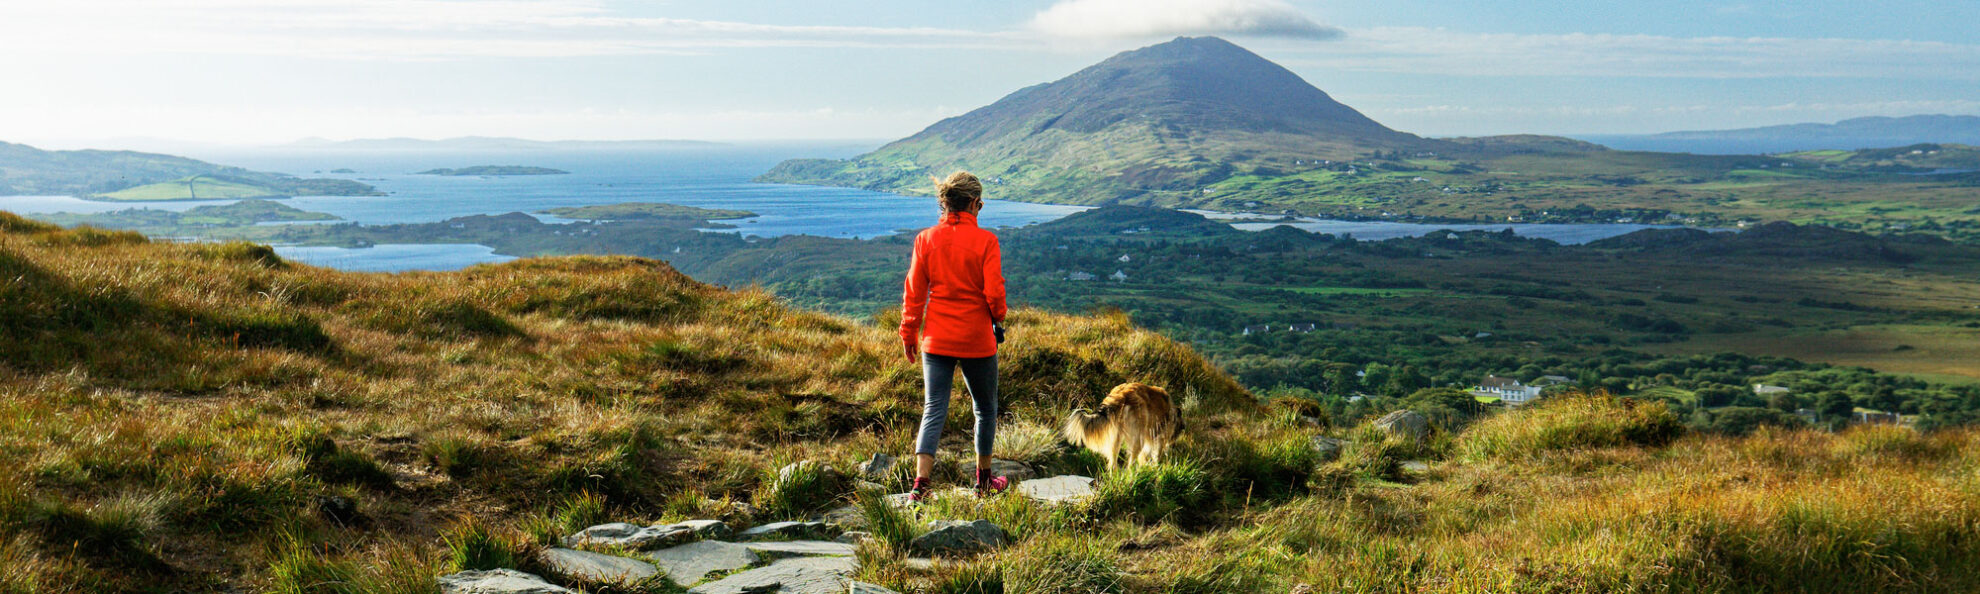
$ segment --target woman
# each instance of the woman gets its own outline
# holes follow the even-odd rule
[[[925,406],[916,447],[916,473],[911,498],[918,502],[926,499],[937,448],[947,415],[955,371],[960,368],[973,402],[975,416],[976,488],[979,495],[995,494],[1008,488],[1008,479],[990,473],[997,411],[997,346],[1002,337],[1001,323],[1007,311],[998,238],[977,226],[976,217],[982,206],[982,185],[974,175],[958,171],[935,185],[942,212],[940,223],[916,235],[912,260],[905,282],[901,336],[909,363],[919,362],[924,370]]]

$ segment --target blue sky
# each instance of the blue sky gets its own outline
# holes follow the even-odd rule
[[[67,0],[0,5],[0,82],[0,140],[82,147],[135,136],[221,143],[278,143],[310,136],[334,138],[485,135],[539,138],[886,139],[907,135],[937,120],[989,103],[1019,87],[1057,79],[1114,53],[1186,34],[1222,35],[1292,69],[1333,96],[1394,128],[1434,136],[1512,133],[1627,133],[1748,126],[1915,113],[1980,114],[1980,2],[1621,2],[1186,0],[1039,0],[1006,2],[535,0]]]

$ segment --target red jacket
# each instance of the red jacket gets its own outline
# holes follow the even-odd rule
[[[998,352],[991,323],[1003,321],[1007,307],[999,244],[994,234],[977,227],[975,214],[956,212],[945,216],[941,222],[917,235],[914,244],[912,262],[904,284],[902,324],[899,331],[905,344],[918,342],[921,352],[960,358],[990,357]]]

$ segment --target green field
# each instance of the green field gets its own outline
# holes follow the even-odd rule
[[[92,195],[91,199],[118,201],[149,201],[196,200],[287,197],[285,193],[268,187],[201,176],[195,176],[166,182],[148,184],[107,193]]]

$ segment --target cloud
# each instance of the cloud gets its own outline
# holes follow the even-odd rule
[[[1098,39],[1143,38],[1209,34],[1312,39],[1335,39],[1344,35],[1340,29],[1316,22],[1282,0],[1063,0],[1036,14],[1028,26],[1031,30],[1056,37]]]
[[[964,48],[1012,47],[1023,34],[924,27],[774,25],[731,21],[623,16],[599,2],[584,0],[67,0],[62,2],[0,3],[0,52],[31,55],[54,53],[121,55],[162,53],[404,60],[438,60],[483,57],[558,57],[703,53],[724,48],[793,47]]]
[[[1922,41],[1828,38],[1727,37],[1686,37],[1575,33],[1553,34],[1470,33],[1418,27],[1365,28],[1321,51],[1302,44],[1265,48],[1288,67],[1319,67],[1339,70],[1461,76],[1570,76],[1725,79],[1762,78],[1909,78],[1925,80],[1980,80],[1980,45]]]

